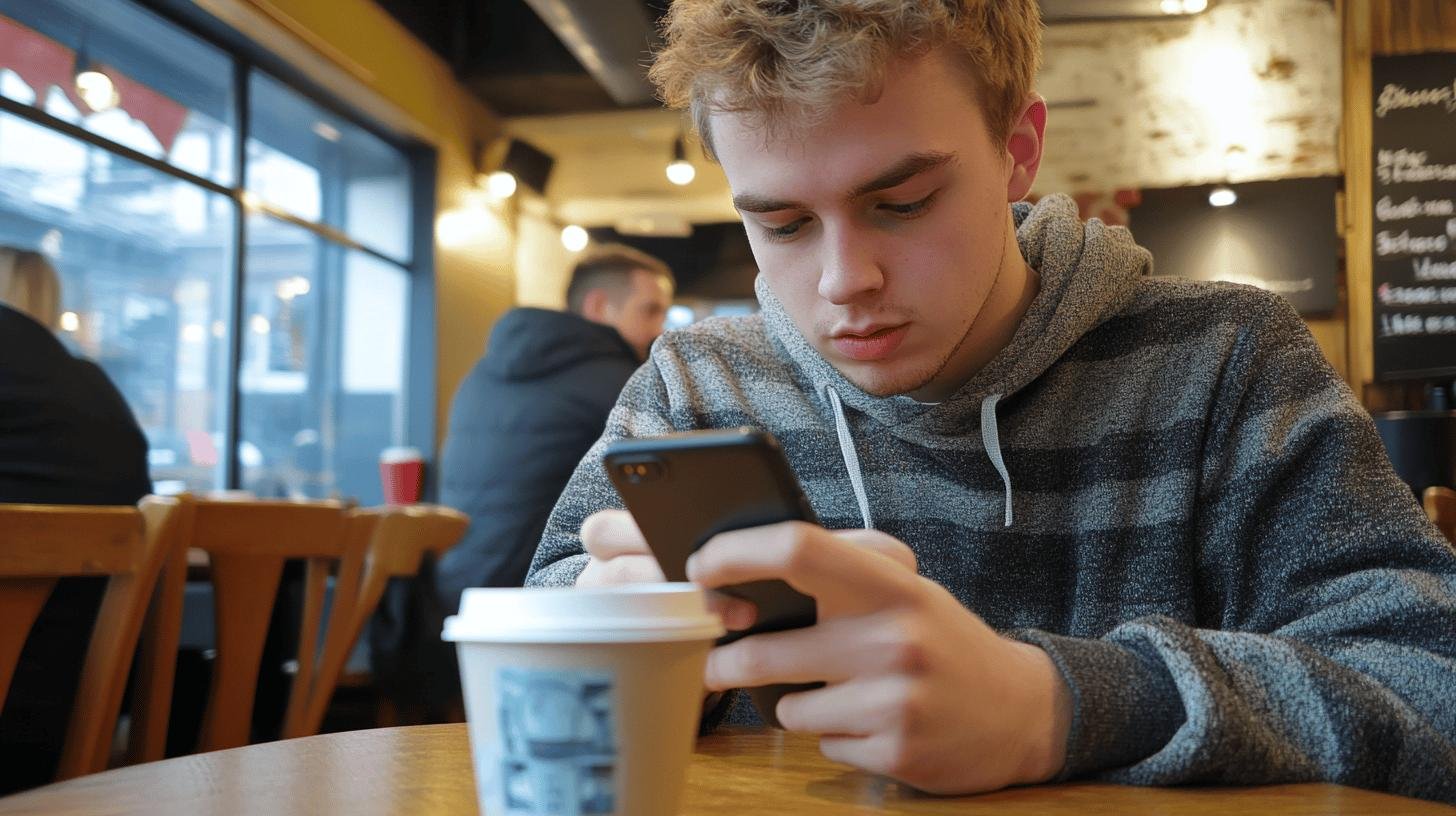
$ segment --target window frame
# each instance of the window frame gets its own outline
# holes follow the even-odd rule
[[[362,253],[407,273],[409,301],[405,356],[404,443],[423,451],[427,462],[434,460],[436,361],[434,240],[437,154],[433,146],[392,133],[323,90],[301,71],[190,2],[179,0],[125,0],[227,54],[232,61],[234,135],[232,147],[232,185],[222,184],[116,142],[31,105],[0,95],[0,110],[231,200],[233,207],[233,255],[226,286],[226,369],[223,384],[222,448],[219,452],[222,489],[237,489],[243,484],[238,448],[241,437],[241,366],[246,330],[245,276],[248,258],[248,217],[257,213],[296,226],[344,250]],[[368,132],[404,155],[409,176],[410,250],[408,263],[357,241],[338,228],[299,217],[246,192],[251,77],[260,71],[324,110]],[[433,499],[435,488],[428,478],[423,498]]]

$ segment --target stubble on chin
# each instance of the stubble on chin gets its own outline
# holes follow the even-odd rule
[[[862,391],[873,397],[884,398],[912,393],[928,385],[938,373],[939,367],[910,369],[903,363],[888,361],[872,367],[859,365],[834,365],[841,375]]]

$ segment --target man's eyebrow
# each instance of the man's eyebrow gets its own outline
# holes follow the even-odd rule
[[[875,192],[895,187],[922,173],[942,167],[955,161],[957,157],[955,153],[935,152],[921,152],[908,155],[877,176],[857,186],[848,194],[847,199],[851,200]]]
[[[739,212],[765,213],[796,209],[803,209],[803,205],[797,202],[780,200],[752,194],[734,195],[733,202],[734,206]]]
[[[954,162],[957,158],[956,154],[941,152],[922,152],[908,155],[877,176],[856,186],[846,197],[850,200],[878,191],[894,187],[905,182],[918,175]],[[739,212],[765,213],[806,208],[798,202],[745,193],[733,196],[733,204]]]

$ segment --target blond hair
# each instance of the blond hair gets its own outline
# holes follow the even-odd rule
[[[708,154],[713,156],[708,117],[714,111],[756,114],[770,127],[788,118],[810,124],[848,97],[868,101],[877,97],[888,65],[895,58],[921,56],[943,45],[959,58],[980,101],[990,134],[999,140],[1008,136],[1032,87],[1040,59],[1041,21],[1037,0],[675,0],[661,25],[665,42],[648,74],[668,107],[689,110]]]
[[[11,247],[0,247],[0,302],[19,310],[52,330],[58,327],[60,316],[60,283],[56,271],[49,261],[40,253]]]

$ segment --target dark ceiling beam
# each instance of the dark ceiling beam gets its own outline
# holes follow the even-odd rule
[[[639,2],[604,2],[600,0],[526,0],[582,65],[620,106],[634,106],[650,103],[654,97],[653,89],[646,80],[645,69],[657,36],[652,21]]]
[[[1162,11],[1160,0],[1039,0],[1044,21],[1048,24],[1102,21],[1112,21],[1170,17]],[[1213,5],[1214,0],[1210,0],[1209,6]]]

